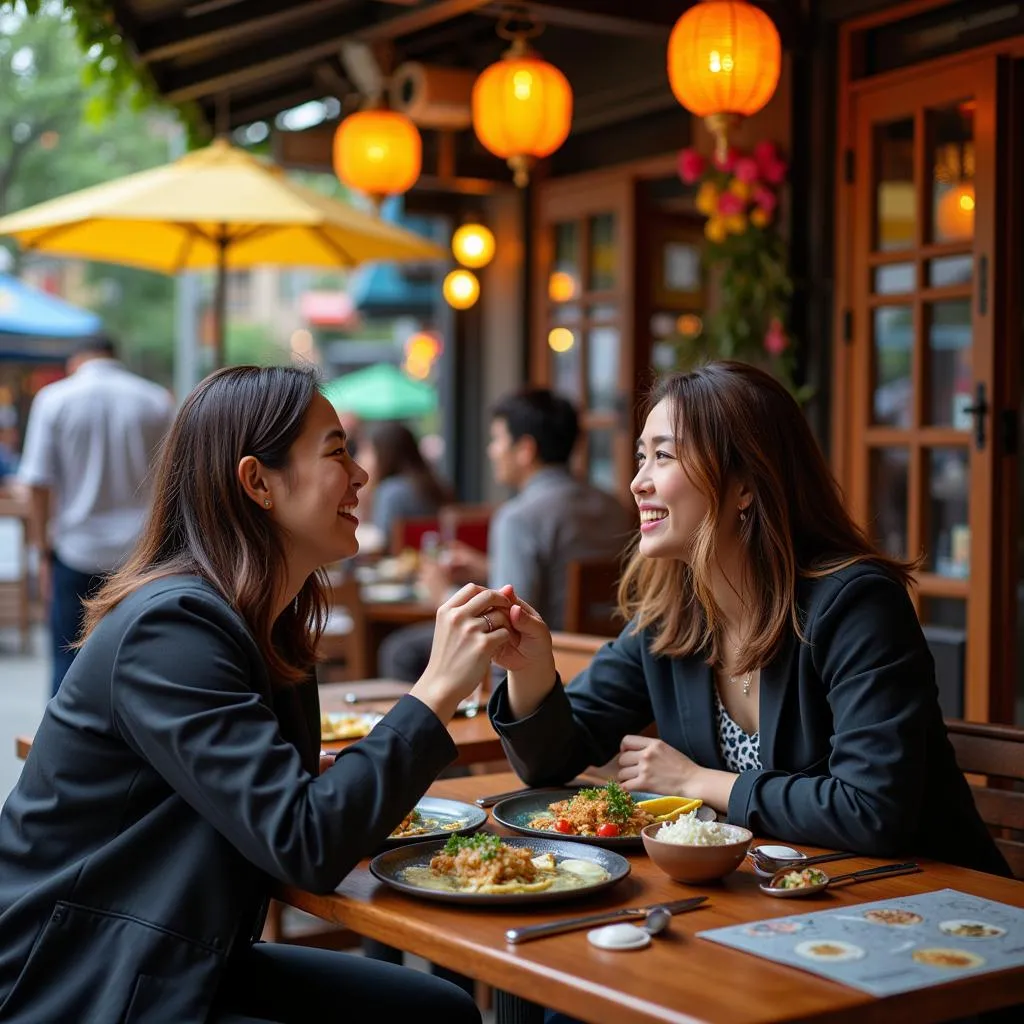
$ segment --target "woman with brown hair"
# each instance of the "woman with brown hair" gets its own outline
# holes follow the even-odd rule
[[[517,641],[497,658],[510,672],[491,699],[490,714],[516,770],[531,785],[563,784],[585,768],[619,755],[618,781],[628,789],[696,797],[758,835],[882,856],[911,853],[1002,874],[1009,871],[979,817],[947,736],[938,702],[933,661],[907,592],[912,566],[882,554],[855,525],[796,402],[773,377],[741,362],[717,362],[660,382],[651,396],[631,488],[640,512],[639,538],[619,590],[627,626],[567,688],[558,684],[547,627],[521,600],[510,613]],[[660,738],[639,735],[654,721]]]
[[[318,698],[312,667],[327,608],[321,566],[356,554],[357,503],[367,475],[349,456],[337,416],[308,370],[238,366],[215,373],[196,387],[179,412],[159,457],[149,522],[133,555],[88,604],[80,652],[45,714],[17,785],[0,813],[0,1018],[12,1021],[144,1021],[148,1024],[398,1018],[414,1008],[440,1020],[480,1021],[473,1001],[456,987],[429,976],[328,951],[257,943],[273,882],[329,893],[355,864],[383,841],[457,752],[444,725],[477,684],[493,653],[509,639],[506,596],[469,585],[441,607],[431,661],[423,676],[366,738],[322,765]]]

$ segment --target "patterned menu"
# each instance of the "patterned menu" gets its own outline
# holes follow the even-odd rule
[[[879,997],[940,984],[970,975],[1024,967],[1024,910],[948,888],[938,891],[715,929],[698,933],[699,937],[814,973]]]

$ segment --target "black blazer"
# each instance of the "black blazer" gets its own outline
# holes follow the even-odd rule
[[[1009,869],[981,821],[947,735],[939,707],[933,660],[904,586],[874,564],[860,564],[819,579],[800,581],[797,592],[805,643],[792,630],[782,650],[760,673],[760,770],[741,772],[731,792],[727,819],[761,835],[880,856],[920,855],[1008,876]],[[676,658],[652,655],[647,631],[633,636],[629,627],[597,653],[591,665],[566,688],[557,685],[533,715],[513,721],[504,682],[492,697],[489,711],[515,769],[529,785],[562,784],[591,764],[603,764],[617,753],[621,738],[656,722],[660,738],[706,768],[725,769],[717,744],[713,669],[699,656]]]
[[[446,730],[425,704],[404,697],[366,739],[348,748],[323,775],[318,775],[319,705],[315,683],[273,690],[257,646],[243,621],[213,588],[193,577],[174,577],[147,585],[108,614],[83,647],[43,718],[19,782],[0,813],[0,1021],[195,1024],[206,1020],[226,959],[258,935],[272,878],[321,893],[331,891],[354,865],[383,840],[457,752]]]

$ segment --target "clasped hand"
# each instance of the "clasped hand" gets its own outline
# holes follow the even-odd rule
[[[687,790],[699,768],[691,759],[660,739],[639,735],[625,735],[620,744],[618,782],[627,790],[664,794],[693,795]]]

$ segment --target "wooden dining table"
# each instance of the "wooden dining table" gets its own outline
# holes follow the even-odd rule
[[[552,1008],[584,1021],[623,1024],[767,1024],[771,1022],[937,1022],[1024,1003],[1024,967],[969,977],[880,999],[853,988],[697,937],[697,933],[712,928],[950,888],[1024,908],[1024,883],[919,858],[923,871],[842,888],[797,902],[770,898],[758,890],[759,879],[746,863],[723,881],[694,887],[670,880],[640,851],[630,852],[631,874],[602,894],[561,903],[489,908],[415,899],[375,880],[365,859],[327,896],[282,886],[277,897],[305,912],[418,955],[492,985],[497,990],[496,1007],[499,1024],[532,1024],[543,1019],[541,1007]],[[509,927],[609,909],[647,905],[699,894],[710,897],[705,907],[674,917],[670,927],[642,951],[603,951],[590,945],[583,930],[510,946],[503,937]],[[512,773],[441,780],[429,789],[431,795],[469,802],[482,795],[511,790],[522,785]],[[860,856],[842,864],[852,870],[885,862]],[[486,828],[505,834],[492,820]]]

